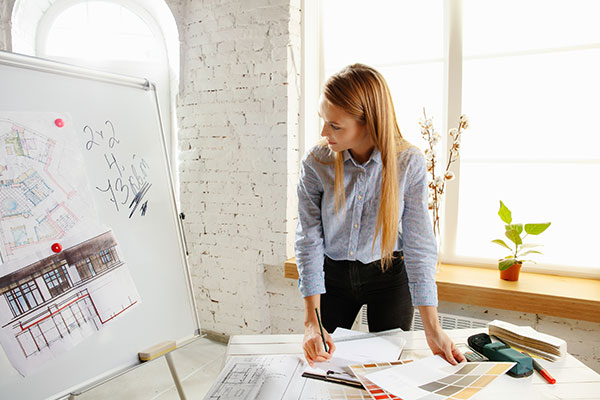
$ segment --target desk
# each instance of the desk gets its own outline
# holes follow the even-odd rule
[[[549,385],[536,371],[531,377],[518,379],[510,377],[506,375],[498,378],[498,382],[503,382],[514,389],[515,385],[521,385],[523,389],[523,396],[511,396],[511,400],[550,399],[556,400],[561,399],[600,399],[600,375],[569,354],[563,360],[552,363],[544,360],[538,360],[558,382],[554,385]],[[281,354],[297,355],[302,356],[301,344],[303,335],[293,335],[237,335],[230,338],[227,350],[227,356]],[[400,333],[407,341],[401,359],[406,360],[423,358],[431,355],[425,339],[424,331],[412,331]],[[455,343],[466,343],[468,336],[486,331],[482,329],[457,329],[446,331]],[[476,396],[477,400],[505,399],[505,393],[494,393],[491,387]]]

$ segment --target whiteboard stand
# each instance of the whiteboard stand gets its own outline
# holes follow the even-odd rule
[[[182,384],[180,380],[174,365],[174,363],[172,359],[171,352],[165,354],[165,357],[172,376],[174,381],[175,386],[178,392],[179,396],[181,400],[187,400],[185,394],[183,390]]]
[[[63,353],[44,362],[44,371],[23,376],[14,373],[14,366],[5,364],[0,367],[0,398],[23,398],[75,399],[78,395],[142,365],[137,356],[140,349],[165,340],[186,342],[201,335],[200,327],[187,258],[188,251],[178,210],[171,167],[155,85],[145,79],[124,76],[12,53],[0,51],[0,110],[4,113],[22,113],[67,116],[78,140],[71,142],[82,152],[91,197],[88,203],[93,205],[100,221],[113,232],[141,300],[132,310]],[[137,190],[127,185],[136,171],[138,178],[143,164],[146,182],[153,187],[147,194],[148,212],[133,214],[127,208]],[[182,399],[181,385],[169,355],[167,361]],[[121,190],[112,191],[120,198],[111,200],[105,187],[115,187],[118,176]],[[55,140],[56,133],[44,127],[39,133],[50,142]],[[71,284],[64,296],[78,289]],[[15,122],[28,128],[28,120]],[[110,133],[119,142],[111,142],[108,138]],[[70,156],[66,153],[57,153],[55,157]],[[15,316],[6,313],[8,323]],[[63,293],[48,297],[52,301]],[[18,350],[9,354],[21,355]]]
[[[181,223],[182,228],[181,230],[183,237],[183,242],[186,256],[189,256],[189,252],[187,244],[187,240],[185,234],[185,230],[183,226],[183,220],[185,219],[185,215],[182,211],[181,213],[180,211],[179,216]]]

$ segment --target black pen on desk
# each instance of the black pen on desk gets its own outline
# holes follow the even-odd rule
[[[318,308],[315,308],[315,310],[317,318],[319,325],[320,331],[322,338],[325,351],[326,352],[328,352],[328,347],[325,338],[321,321],[318,310]]]
[[[540,373],[545,380],[549,383],[551,384],[555,384],[556,383],[556,379],[552,377],[546,369],[544,369],[532,356],[532,361],[534,369],[539,373]],[[524,354],[529,355],[529,354],[525,352],[521,352]]]

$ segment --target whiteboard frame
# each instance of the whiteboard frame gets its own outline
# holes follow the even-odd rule
[[[179,249],[183,261],[184,273],[196,329],[191,335],[177,340],[178,347],[191,341],[201,336],[201,330],[196,301],[193,292],[191,275],[186,250],[187,246],[183,232],[183,228],[174,191],[173,173],[171,167],[171,161],[167,149],[160,106],[155,84],[144,78],[139,78],[96,70],[20,54],[0,51],[0,65],[4,65],[28,69],[43,72],[93,80],[101,82],[131,87],[153,92],[160,130],[163,156],[165,157],[170,196],[176,215]],[[52,395],[47,399],[74,399],[78,396],[100,385],[139,367],[143,363],[140,361],[132,365],[106,372],[64,392]]]

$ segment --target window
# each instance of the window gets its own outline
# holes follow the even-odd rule
[[[63,265],[55,269],[48,272],[43,275],[44,280],[52,297],[59,295],[70,288],[72,284],[65,265]]]
[[[366,2],[361,0],[322,0],[322,39],[323,53],[322,60],[325,79],[347,65],[359,62],[375,67],[384,75],[391,90],[400,130],[405,138],[419,147],[425,148],[418,127],[418,121],[425,107],[429,115],[435,115],[438,125],[442,122],[444,61],[443,44],[444,35],[443,0],[434,0],[409,2],[379,0]],[[307,147],[307,150],[318,138],[318,133]],[[313,110],[316,119],[317,110]]]
[[[71,57],[76,53],[78,58],[92,60],[159,61],[162,55],[162,49],[147,24],[129,9],[118,4],[104,1],[88,1],[77,3],[65,9],[54,18],[43,45],[46,55],[54,57]]]
[[[441,259],[446,262],[493,266],[506,254],[490,241],[504,236],[504,227],[497,215],[500,199],[512,210],[516,222],[552,222],[552,226],[538,238],[527,238],[531,242],[544,244],[542,256],[536,257],[537,266],[527,265],[526,269],[592,276],[600,274],[594,251],[595,227],[600,225],[600,210],[589,205],[600,196],[600,188],[595,183],[600,172],[600,121],[597,115],[600,103],[600,26],[597,22],[600,4],[593,0],[557,0],[497,1],[481,0],[404,2],[321,0],[320,25],[322,46],[320,86],[326,77],[350,63],[359,62],[374,66],[384,74],[391,89],[401,131],[409,141],[424,149],[417,124],[424,106],[440,132],[447,132],[449,125],[462,111],[470,117],[470,129],[464,133],[460,159],[456,165],[457,180],[447,184]],[[306,150],[319,136],[306,131]]]
[[[91,262],[90,258],[86,258],[84,262],[85,262],[85,265],[90,272],[91,276],[95,276],[96,274],[95,269],[94,271],[92,260]]]
[[[597,17],[600,13],[600,3],[592,0],[567,1],[517,0],[498,2],[463,0],[463,64],[462,109],[471,116],[472,131],[465,134],[461,156],[455,258],[489,258],[493,254],[502,257],[505,252],[490,243],[491,239],[504,236],[504,227],[496,214],[501,199],[513,212],[513,218],[518,222],[552,222],[551,227],[538,238],[527,238],[531,243],[544,243],[543,255],[534,259],[548,268],[565,266],[591,270],[598,267],[594,246],[598,235],[595,227],[600,226],[600,209],[585,206],[600,196],[600,188],[594,183],[600,171],[600,121],[596,113],[600,106],[600,32]]]
[[[44,300],[35,281],[31,280],[12,289],[5,293],[6,298],[12,312],[15,317],[22,314],[27,311],[44,302]]]
[[[175,139],[171,132],[176,132],[175,99],[178,87],[179,55],[179,44],[175,22],[166,4],[157,0],[126,0],[118,2],[99,0],[93,1],[74,0],[55,2],[45,11],[39,22],[35,40],[35,54],[41,57],[100,70],[148,79],[156,84],[161,113],[165,121],[164,128],[167,147],[173,170],[177,171],[176,164]],[[168,52],[167,45],[167,38],[170,48]],[[31,10],[36,13],[40,10]],[[173,58],[170,64],[169,57]]]
[[[99,255],[100,255],[102,263],[105,264],[107,264],[112,261],[112,256],[109,250],[107,249],[100,251]]]

